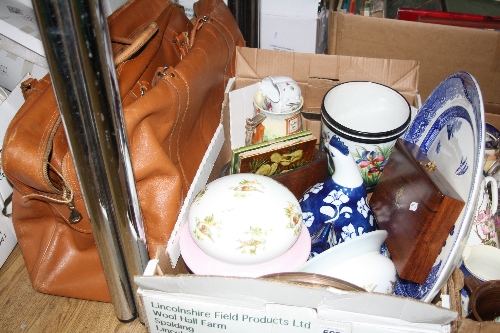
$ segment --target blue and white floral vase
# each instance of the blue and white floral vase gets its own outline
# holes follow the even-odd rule
[[[323,182],[318,183],[307,190],[299,201],[302,210],[303,220],[310,233],[312,244],[310,258],[340,243],[377,229],[376,221],[367,201],[367,192],[355,161],[347,147],[338,136],[333,135],[328,144],[325,145],[334,164],[335,171],[332,176]]]

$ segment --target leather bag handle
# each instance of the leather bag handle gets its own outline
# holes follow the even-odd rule
[[[115,37],[111,36],[112,42],[130,45],[116,56],[114,60],[114,66],[117,67],[125,61],[129,59],[149,41],[158,31],[158,26],[156,22],[152,22],[136,39],[133,39],[121,37]]]

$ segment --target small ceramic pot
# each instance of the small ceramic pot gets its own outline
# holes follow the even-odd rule
[[[387,237],[387,232],[383,230],[377,230],[365,234],[338,245],[310,259],[303,265],[296,270],[299,272],[305,272],[325,275],[346,281],[358,286],[368,291],[389,294],[393,293],[396,280],[396,270],[392,260],[381,254],[381,247]]]
[[[478,321],[492,321],[500,317],[500,280],[492,280],[484,282],[480,282],[471,276],[465,276],[465,282],[466,288],[470,295],[469,306],[473,317]]]
[[[298,201],[290,190],[278,182],[268,177],[247,173],[222,177],[210,183],[201,191],[197,195],[190,206],[188,220],[190,233],[197,246],[214,259],[236,265],[253,265],[267,262],[280,256],[288,250],[296,241],[302,229],[302,213]]]
[[[301,113],[303,106],[303,99],[300,88],[295,81],[287,77],[274,77],[273,81],[265,80],[271,78],[269,77],[263,80],[261,87],[254,96],[253,100],[255,115],[259,115],[264,116],[261,122],[257,124],[253,133],[251,143],[253,144],[271,140],[302,131],[302,122]]]
[[[499,247],[499,243],[494,220],[498,205],[498,189],[497,180],[491,176],[487,176],[482,180],[474,217],[474,219],[470,233],[467,242],[467,244],[471,246],[481,244],[494,246],[495,247]],[[489,187],[491,191],[487,191]],[[491,197],[489,193],[489,192],[491,192]]]
[[[340,84],[329,90],[324,96],[321,108],[322,134],[320,144],[322,149],[325,142],[329,142],[333,134],[338,135],[348,147],[357,164],[365,185],[370,192],[375,186],[389,157],[396,140],[403,135],[409,126],[411,118],[411,107],[405,98],[397,91],[384,85],[372,82],[353,81]],[[332,173],[333,166],[329,165]]]

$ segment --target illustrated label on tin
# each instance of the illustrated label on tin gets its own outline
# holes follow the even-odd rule
[[[287,126],[287,135],[289,134],[293,134],[299,132],[301,129],[300,113],[297,114],[287,119],[286,118]]]

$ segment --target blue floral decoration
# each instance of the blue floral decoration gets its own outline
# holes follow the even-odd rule
[[[410,281],[399,278],[397,279],[395,287],[394,294],[399,296],[416,298],[417,299],[421,299],[425,297],[430,291],[434,285],[438,277],[438,272],[441,266],[442,261],[438,261],[440,262],[432,268],[425,282],[422,284],[415,283]]]

